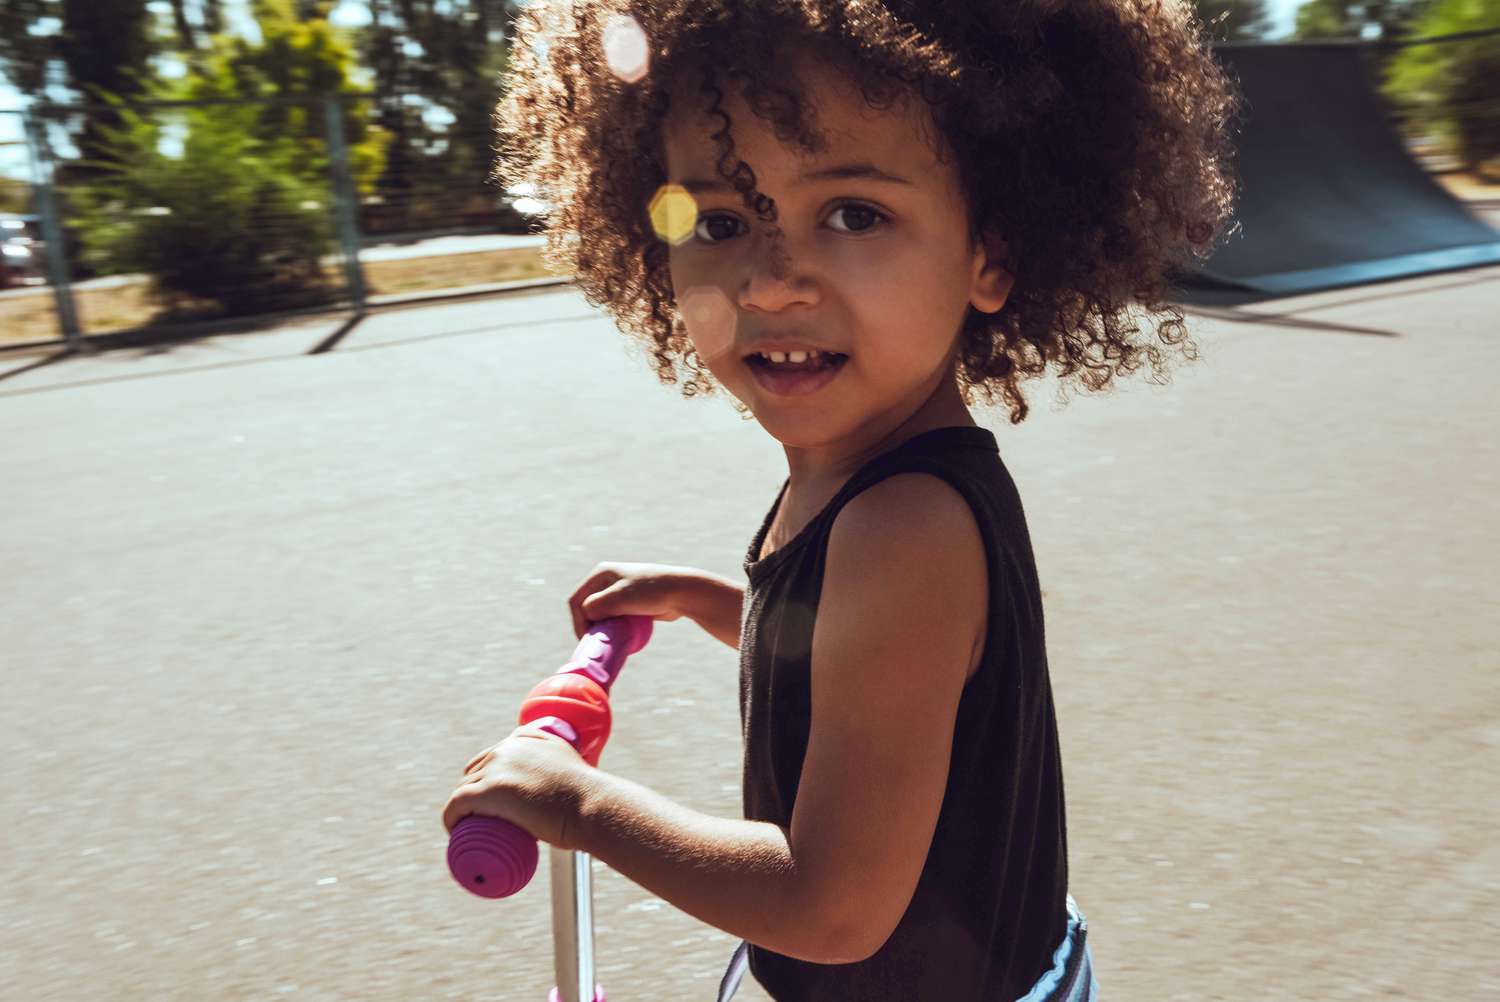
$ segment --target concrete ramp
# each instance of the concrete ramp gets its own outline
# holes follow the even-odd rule
[[[1246,101],[1246,120],[1239,139],[1237,167],[1243,186],[1237,217],[1242,230],[1228,240],[1200,270],[1199,279],[1274,296],[1500,262],[1500,234],[1471,214],[1414,161],[1384,117],[1360,47],[1352,45],[1230,45],[1216,49],[1226,68],[1240,82]]]

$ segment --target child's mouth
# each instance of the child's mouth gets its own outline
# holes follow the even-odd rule
[[[794,363],[789,361],[775,362],[760,354],[749,355],[745,360],[758,384],[770,392],[785,395],[803,395],[815,392],[834,380],[848,360],[848,356],[840,353],[818,352],[810,354],[804,361]]]

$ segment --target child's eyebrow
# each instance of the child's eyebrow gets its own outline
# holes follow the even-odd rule
[[[914,182],[886,171],[870,163],[862,162],[833,166],[800,173],[798,177],[800,183],[834,180],[860,179],[912,186]],[[730,186],[721,179],[707,180],[696,178],[688,178],[673,182],[691,193],[726,192],[731,190]]]

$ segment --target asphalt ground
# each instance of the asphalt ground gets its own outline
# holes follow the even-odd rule
[[[573,649],[566,595],[601,558],[690,564],[733,575],[786,470],[778,445],[719,400],[682,401],[573,289],[373,314],[342,332],[337,319],[82,358],[0,355],[1,568],[0,996],[9,999],[543,999],[552,982],[546,876],[504,903],[471,898],[447,876],[438,811],[469,755],[507,733],[520,697]],[[1033,386],[1034,415],[1018,428],[985,411],[1026,504],[1043,586],[1067,783],[1073,892],[1088,918],[1100,983],[1108,1000],[1500,998],[1500,655],[1500,462],[1493,377],[1500,367],[1500,267],[1193,314],[1203,357],[1161,388],[1140,380],[1057,407],[1050,382]],[[706,812],[739,816],[736,655],[685,621],[663,625],[614,690],[615,732],[602,764]],[[599,976],[613,999],[710,999],[733,942],[598,865],[596,899]]]

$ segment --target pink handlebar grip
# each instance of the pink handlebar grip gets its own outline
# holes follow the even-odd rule
[[[592,625],[580,640],[572,656],[556,674],[577,672],[593,679],[608,691],[628,657],[643,648],[653,633],[653,619],[645,616],[625,616],[602,621]]]
[[[449,869],[458,883],[476,895],[489,898],[503,898],[515,894],[530,882],[538,865],[539,853],[537,841],[517,825],[503,819],[480,815],[471,815],[460,820],[451,832],[447,855]]]
[[[480,897],[506,898],[524,888],[534,876],[539,857],[537,842],[530,834],[511,822],[489,816],[473,815],[461,819],[453,828],[447,852],[448,867],[459,884]],[[642,616],[627,616],[601,621],[591,625],[578,644],[571,658],[556,674],[578,672],[592,678],[607,691],[623,667],[625,660],[645,646],[653,631],[653,619]],[[532,722],[578,746],[578,731],[565,720],[551,717]]]
[[[607,1002],[603,988],[595,985],[595,996],[593,1002]],[[553,988],[549,994],[548,1002],[560,1002],[561,998],[560,994],[557,988]]]

